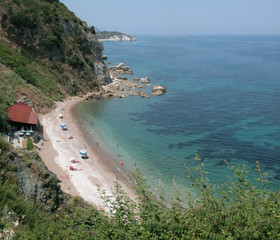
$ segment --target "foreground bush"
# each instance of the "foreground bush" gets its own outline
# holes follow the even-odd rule
[[[195,156],[198,166],[199,179],[194,178],[193,170],[188,169],[189,179],[196,190],[197,195],[189,193],[186,203],[179,195],[175,196],[172,203],[166,203],[163,195],[157,196],[151,192],[139,168],[131,174],[131,178],[135,185],[135,192],[138,197],[137,202],[132,201],[122,189],[119,183],[115,183],[112,196],[108,196],[104,191],[100,190],[101,195],[107,205],[108,213],[98,210],[94,207],[87,204],[78,198],[72,198],[53,212],[47,212],[32,202],[27,202],[18,188],[16,177],[16,169],[10,167],[4,160],[9,153],[9,144],[1,140],[0,163],[0,236],[9,229],[15,231],[14,239],[153,239],[245,239],[280,239],[280,192],[275,193],[266,189],[264,176],[258,162],[256,170],[260,173],[259,180],[263,189],[259,189],[248,181],[245,166],[233,167],[227,164],[234,174],[234,179],[215,189],[205,180],[204,173],[199,157]],[[15,222],[19,222],[19,226],[15,227]]]

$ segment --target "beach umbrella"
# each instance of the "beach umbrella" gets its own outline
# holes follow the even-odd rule
[[[63,128],[66,127],[66,123],[62,123],[59,125]]]
[[[80,150],[80,154],[83,156],[87,155],[87,151],[83,149],[84,150]]]
[[[58,115],[59,118],[63,118],[63,115],[61,114]]]
[[[24,129],[23,125],[21,131],[23,133],[27,132],[24,130]]]
[[[33,134],[34,130],[33,132],[32,127],[31,125],[29,132],[31,134]]]

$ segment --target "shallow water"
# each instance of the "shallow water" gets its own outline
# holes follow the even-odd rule
[[[268,172],[269,186],[272,190],[279,189],[280,183],[280,78],[280,36],[157,36],[138,36],[138,42],[104,42],[104,52],[108,57],[107,61],[114,65],[123,62],[134,71],[134,75],[127,75],[130,79],[134,77],[150,77],[152,85],[159,84],[166,85],[168,92],[161,96],[154,96],[149,99],[144,99],[136,96],[122,99],[118,98],[93,102],[87,102],[79,107],[79,112],[83,120],[83,125],[116,160],[125,162],[125,168],[134,169],[135,163],[140,166],[153,188],[158,188],[159,184],[163,186],[167,193],[172,194],[173,179],[181,189],[186,187],[186,167],[194,167],[196,163],[193,159],[195,152],[200,155],[205,165],[204,169],[210,172],[207,176],[210,182],[214,184],[223,183],[231,174],[225,167],[224,160],[230,161],[233,165],[246,164],[252,180],[257,176],[254,170],[256,161],[260,161],[264,172]]]

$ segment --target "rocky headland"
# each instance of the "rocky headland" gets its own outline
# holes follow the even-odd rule
[[[126,34],[114,31],[104,31],[100,32],[97,32],[96,34],[96,38],[100,41],[136,41],[136,38],[130,36]]]

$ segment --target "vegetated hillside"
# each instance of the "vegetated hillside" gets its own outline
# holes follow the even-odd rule
[[[62,4],[57,0],[0,0],[0,81],[0,101],[5,107],[13,102],[21,95],[25,95],[33,100],[36,109],[40,110],[45,106],[51,106],[54,100],[60,100],[64,98],[68,95],[74,95],[83,94],[89,91],[100,90],[102,85],[111,82],[110,76],[106,66],[102,60],[103,45],[96,39],[94,27],[89,28],[86,23],[79,19]]]

